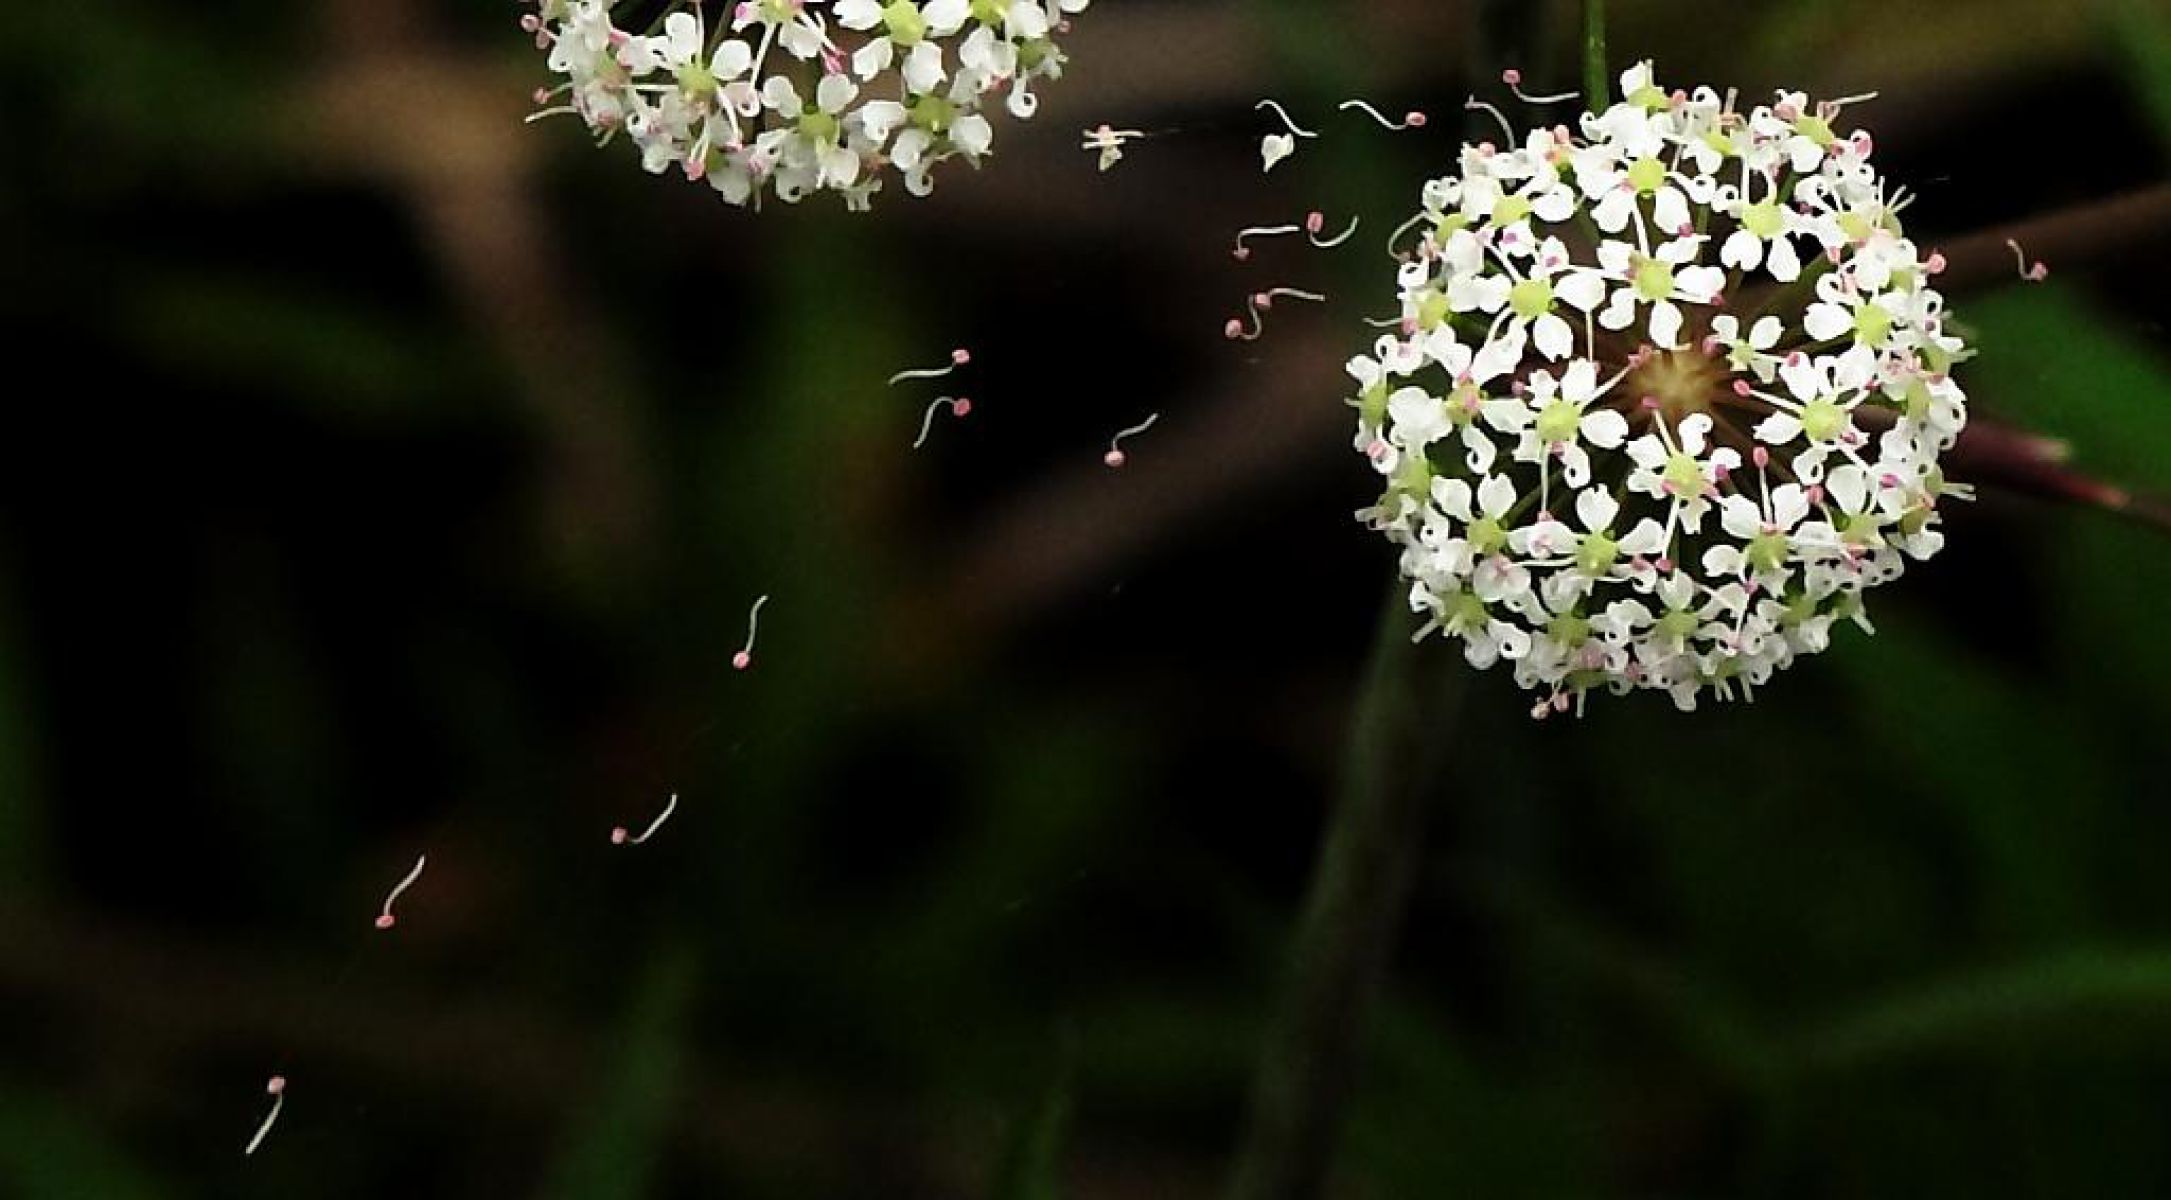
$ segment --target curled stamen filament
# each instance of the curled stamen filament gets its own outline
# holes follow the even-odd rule
[[[2017,240],[2008,238],[2005,244],[2013,251],[2020,276],[2026,282],[2043,282],[2049,273],[2047,265],[2039,260],[2031,265],[2024,251]]]
[[[1246,301],[1250,322],[1248,332],[1241,320],[1233,318],[1226,323],[1223,334],[1230,340],[1255,341],[1263,334],[1263,312],[1271,308],[1275,299],[1290,298],[1322,303],[1327,299],[1325,295],[1286,287],[1278,287],[1252,294]]]
[[[640,845],[649,840],[674,813],[678,803],[678,795],[673,792],[662,810],[640,834],[631,836],[625,827],[615,827],[611,834],[611,842],[616,845]]]
[[[245,1156],[251,1156],[256,1152],[272,1128],[283,1107],[283,1095],[287,1081],[280,1075],[272,1075],[266,1084],[266,1092],[273,1100],[272,1106],[244,1149]]]
[[[1324,239],[1320,235],[1324,227],[1324,216],[1317,211],[1308,214],[1305,224],[1305,231],[1311,244],[1318,248],[1335,248],[1347,242],[1357,231],[1361,222],[1361,217],[1353,214],[1348,224],[1341,233]]]
[[[1471,111],[1483,111],[1492,116],[1499,125],[1505,136],[1505,144],[1512,148],[1518,141],[1512,126],[1503,113],[1496,107],[1473,96],[1466,100],[1465,109]]]
[[[1255,110],[1265,110],[1273,112],[1281,121],[1292,136],[1310,139],[1319,136],[1316,132],[1305,129],[1298,125],[1280,103],[1270,98],[1259,101],[1255,106]]]
[[[972,402],[966,398],[939,397],[930,403],[923,414],[923,419],[918,436],[912,445],[912,449],[917,450],[923,446],[929,437],[934,416],[938,409],[947,406],[955,417],[962,418],[970,414]]]
[[[757,598],[749,610],[747,636],[743,647],[734,654],[732,661],[734,669],[744,671],[751,665],[753,652],[758,635],[758,623],[761,610],[769,600],[769,596],[765,594]]]
[[[938,368],[905,370],[891,376],[887,382],[889,386],[894,386],[903,381],[910,380],[944,378],[959,368],[970,363],[971,357],[970,351],[962,347],[952,351],[948,364]]]
[[[1255,226],[1245,228],[1237,234],[1232,256],[1239,261],[1248,260],[1252,251],[1246,244],[1247,239],[1289,235],[1303,232],[1303,227],[1290,223],[1289,225]]]
[[[1502,72],[1502,80],[1516,97],[1526,103],[1533,104],[1549,104],[1575,99],[1581,94],[1576,91],[1571,91],[1550,95],[1534,95],[1523,92],[1520,86],[1522,79],[1521,72],[1513,67]]]
[[[419,879],[426,866],[426,856],[418,856],[416,863],[406,876],[398,882],[386,897],[379,916],[375,919],[375,928],[382,930],[388,930],[396,924],[396,917],[393,911],[394,906],[401,895]]]
[[[1125,439],[1141,434],[1151,428],[1160,419],[1157,412],[1150,415],[1140,423],[1120,431],[1111,439],[1108,450],[1103,457],[1104,464],[1113,469],[1120,469],[1127,463],[1127,455],[1121,448],[1121,444]]]
[[[1427,121],[1426,115],[1421,111],[1410,111],[1399,121],[1393,120],[1367,101],[1360,99],[1351,99],[1338,106],[1340,111],[1358,110],[1363,112],[1384,128],[1397,132],[1424,127]]]

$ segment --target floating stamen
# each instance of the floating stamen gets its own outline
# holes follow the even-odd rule
[[[737,670],[743,671],[751,667],[753,654],[758,634],[758,624],[760,612],[768,601],[768,595],[764,594],[755,601],[749,610],[747,637],[742,649],[735,653],[732,659],[732,666]]]
[[[1303,232],[1302,226],[1294,225],[1276,225],[1274,226],[1253,226],[1240,230],[1236,238],[1232,257],[1239,261],[1247,261],[1251,254],[1251,249],[1246,243],[1247,239],[1289,235]]]
[[[1324,215],[1315,211],[1307,215],[1304,228],[1308,239],[1314,247],[1326,249],[1338,247],[1348,241],[1358,230],[1361,220],[1359,216],[1353,214],[1348,224],[1342,232],[1330,238],[1323,238],[1319,236],[1324,227]]]
[[[1503,113],[1496,107],[1473,96],[1466,100],[1465,109],[1469,111],[1480,111],[1488,113],[1497,121],[1505,136],[1505,144],[1511,147],[1515,146],[1519,141],[1511,125]]]
[[[966,398],[939,397],[929,404],[923,415],[923,421],[917,438],[911,448],[917,450],[923,446],[930,434],[932,421],[937,409],[948,406],[955,417],[962,418],[970,414],[972,405],[970,400]]]
[[[1243,321],[1231,318],[1224,327],[1224,335],[1230,340],[1256,341],[1263,333],[1263,313],[1271,308],[1277,298],[1291,298],[1323,303],[1328,298],[1321,294],[1285,287],[1278,287],[1253,294],[1246,301],[1251,326],[1247,332]]]
[[[251,1156],[256,1152],[273,1126],[283,1107],[283,1095],[286,1085],[286,1079],[280,1075],[272,1075],[267,1082],[265,1091],[273,1100],[272,1106],[244,1149],[245,1156]]]
[[[1159,415],[1156,411],[1138,424],[1120,431],[1111,439],[1108,450],[1103,457],[1104,464],[1112,469],[1121,469],[1127,464],[1127,456],[1120,445],[1123,440],[1141,434],[1151,428],[1158,421]]]
[[[1281,121],[1291,136],[1309,139],[1319,136],[1316,132],[1305,129],[1297,124],[1282,105],[1269,97],[1260,101],[1255,106],[1255,110],[1264,110],[1273,112]]]
[[[426,865],[426,856],[418,856],[417,862],[410,871],[388,894],[383,904],[380,915],[374,920],[375,928],[382,930],[390,930],[397,923],[393,908],[400,896],[419,879]]]
[[[2048,266],[2039,260],[2031,265],[2024,251],[2016,240],[2008,238],[2005,243],[2013,252],[2021,279],[2026,282],[2037,283],[2043,282],[2047,278]]]
[[[1420,111],[1407,112],[1400,121],[1392,120],[1368,102],[1361,99],[1351,99],[1338,106],[1340,111],[1358,110],[1363,112],[1384,128],[1397,132],[1424,127],[1427,121],[1426,114]]]
[[[1549,104],[1575,99],[1581,94],[1577,90],[1551,95],[1533,95],[1523,92],[1520,87],[1522,79],[1520,71],[1514,68],[1508,68],[1502,72],[1501,79],[1517,98],[1528,104]]]
[[[962,347],[952,351],[948,363],[938,368],[905,370],[893,375],[887,382],[889,387],[907,380],[933,379],[946,377],[958,369],[970,363],[971,357],[970,351]]]
[[[611,833],[611,840],[614,845],[639,845],[645,843],[674,813],[678,803],[678,795],[674,792],[669,798],[665,807],[639,835],[629,837],[629,832],[624,826],[614,827]]]

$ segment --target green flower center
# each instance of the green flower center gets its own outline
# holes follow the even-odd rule
[[[1471,592],[1464,591],[1458,593],[1446,602],[1443,615],[1446,622],[1463,629],[1475,629],[1483,627],[1490,617],[1484,602]]]
[[[1783,218],[1777,201],[1769,200],[1749,205],[1744,209],[1741,220],[1743,228],[1759,239],[1770,239],[1780,234],[1783,228]]]
[[[1656,111],[1668,107],[1669,100],[1666,94],[1655,86],[1647,84],[1626,97],[1627,102],[1650,111]]]
[[[911,104],[910,113],[913,123],[931,133],[940,135],[948,132],[956,117],[956,108],[949,100],[937,95],[927,93]]]
[[[1662,477],[1677,495],[1693,497],[1701,495],[1706,485],[1706,481],[1701,464],[1693,457],[1684,453],[1677,452],[1670,456]]]
[[[1646,195],[1654,193],[1665,183],[1667,175],[1665,165],[1657,158],[1647,156],[1636,161],[1627,169],[1627,177],[1632,186],[1640,193]]]
[[[1599,575],[1609,570],[1618,558],[1619,544],[1604,533],[1591,533],[1582,539],[1576,554],[1576,566],[1586,574]]]
[[[798,126],[801,132],[811,139],[817,141],[834,141],[840,130],[840,123],[835,116],[810,105],[799,119]]]
[[[1747,551],[1747,558],[1753,569],[1764,572],[1776,571],[1784,564],[1788,556],[1789,544],[1785,535],[1777,532],[1762,532],[1750,540]]]
[[[1436,329],[1448,321],[1451,315],[1451,307],[1448,299],[1443,292],[1435,291],[1427,291],[1419,301],[1416,317],[1420,329],[1428,332]]]
[[[1356,401],[1361,421],[1367,428],[1376,428],[1383,424],[1386,415],[1389,397],[1389,390],[1385,381],[1380,381],[1363,390]]]
[[[1854,329],[1857,340],[1872,346],[1882,345],[1890,333],[1893,325],[1893,318],[1884,308],[1873,303],[1865,302],[1856,308],[1854,316]]]
[[[1479,554],[1492,554],[1504,548],[1507,543],[1507,532],[1499,521],[1491,517],[1480,517],[1469,526],[1468,539],[1474,551]]]
[[[1549,311],[1553,300],[1553,289],[1546,279],[1532,278],[1519,282],[1512,287],[1509,294],[1509,305],[1517,316],[1527,320],[1535,319]]]
[[[882,12],[882,19],[887,33],[892,42],[903,48],[915,47],[926,35],[928,28],[927,21],[912,0],[893,0]]]
[[[1590,635],[1590,624],[1588,620],[1578,615],[1570,613],[1557,616],[1547,624],[1547,635],[1563,646],[1576,647],[1587,641]]]
[[[1657,620],[1654,627],[1661,636],[1675,642],[1682,642],[1696,633],[1699,623],[1697,616],[1691,610],[1675,609],[1669,611]]]
[[[1638,295],[1646,300],[1653,301],[1670,298],[1675,290],[1674,272],[1668,264],[1658,259],[1645,259],[1635,268],[1633,285]]]
[[[1486,397],[1477,385],[1465,382],[1457,385],[1451,391],[1448,398],[1448,418],[1457,428],[1469,425],[1477,416]]]
[[[1828,121],[1819,116],[1804,116],[1795,123],[1796,132],[1821,147],[1829,147],[1836,139]]]
[[[1527,218],[1532,210],[1531,202],[1519,195],[1505,195],[1496,202],[1491,215],[1492,224],[1504,227]]]
[[[1535,425],[1536,433],[1541,442],[1551,444],[1575,439],[1582,413],[1578,406],[1562,399],[1555,399],[1540,412]]]
[[[705,98],[717,91],[718,81],[714,74],[703,64],[696,62],[680,68],[674,73],[676,82],[682,91],[696,98]]]
[[[1847,411],[1835,402],[1820,398],[1804,404],[1799,418],[1805,434],[1814,441],[1821,442],[1831,441],[1840,434],[1847,424]]]
[[[972,18],[984,25],[998,27],[1006,23],[1007,13],[1005,5],[999,0],[971,0],[970,11]]]

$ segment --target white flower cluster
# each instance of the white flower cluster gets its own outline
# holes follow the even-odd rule
[[[705,179],[729,204],[757,204],[767,190],[788,203],[825,188],[840,193],[851,208],[863,211],[881,188],[886,167],[894,166],[910,193],[930,192],[933,167],[955,157],[977,163],[992,150],[993,127],[981,108],[989,96],[1006,92],[1009,112],[1023,119],[1038,109],[1033,83],[1058,77],[1066,60],[1053,39],[1091,0],[738,0],[665,0],[646,34],[617,27],[609,0],[541,0],[521,23],[549,53],[548,67],[566,81],[537,95],[542,114],[577,114],[604,143],[623,132],[639,149],[644,167],[655,174],[676,168],[692,179]],[[619,8],[642,9],[634,0],[620,0]]]
[[[1861,593],[1940,549],[1938,499],[1967,492],[1944,481],[1937,462],[1966,422],[1965,397],[1948,372],[1966,353],[1929,282],[1944,260],[1920,256],[1898,221],[1905,203],[1872,168],[1870,135],[1833,129],[1846,100],[1815,105],[1795,92],[1743,113],[1711,90],[1661,91],[1645,62],[1621,76],[1623,101],[1579,123],[1462,149],[1459,173],[1424,187],[1420,243],[1401,265],[1398,329],[1348,365],[1360,389],[1357,443],[1387,482],[1382,500],[1359,516],[1394,540],[1424,628],[1460,638],[1474,666],[1510,661],[1520,685],[1540,692],[1536,715],[1578,707],[1591,687],[1663,689],[1686,710],[1707,686],[1721,698],[1746,695],[1800,655],[1823,650],[1836,620],[1865,621]]]

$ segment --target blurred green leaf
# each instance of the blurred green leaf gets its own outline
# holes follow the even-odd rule
[[[1076,1036],[1067,1026],[1059,1035],[1054,1070],[1040,1098],[1026,1117],[1012,1124],[992,1200],[1058,1200],[1062,1193],[1060,1184],[1062,1151],[1071,1122],[1075,1084]]]
[[[1799,1039],[1790,1058],[1809,1071],[1847,1069],[1944,1048],[1978,1045],[2020,1032],[2040,1043],[2044,1033],[2059,1030],[2109,1040],[2122,1049],[2161,1044],[2165,1029],[2171,1026],[2171,948],[2078,950],[2019,965],[1993,969],[1921,986],[1827,1023]]]
[[[2116,47],[2122,52],[2136,88],[2148,106],[2161,141],[2171,150],[2171,13],[2157,0],[2109,0],[2109,17]]]
[[[557,1163],[543,1195],[550,1200],[627,1200],[647,1194],[667,1138],[681,1058],[681,1028],[694,996],[697,964],[694,952],[683,946],[655,953],[621,1030],[611,1040],[611,1054],[618,1072],[606,1091],[577,1120],[582,1125]]]
[[[2171,370],[2111,314],[2092,311],[2070,290],[2054,282],[2043,285],[2014,286],[1969,303],[1963,314],[1979,335],[1980,357],[1964,369],[1970,385],[1995,402],[1999,415],[2028,428],[2071,440],[2077,468],[2122,484],[2171,487]]]
[[[166,1194],[115,1145],[65,1107],[56,1105],[51,1097],[32,1098],[0,1086],[0,1180],[4,1180],[4,1194],[16,1200],[150,1200]]]

